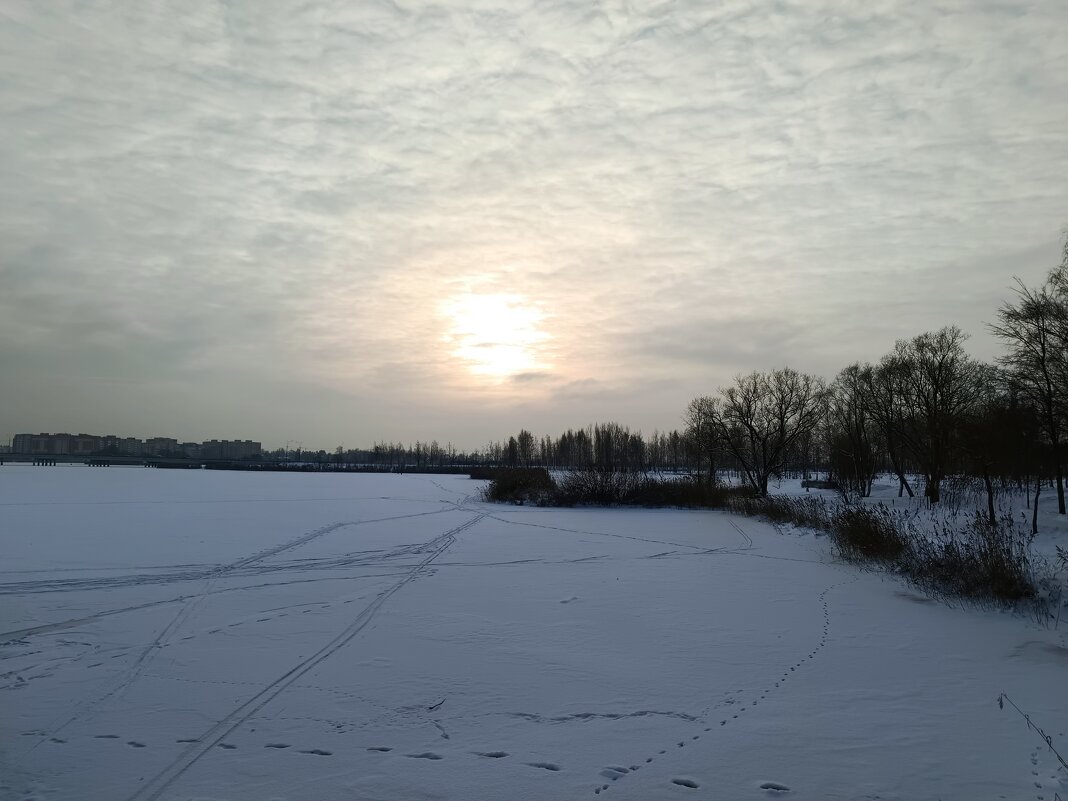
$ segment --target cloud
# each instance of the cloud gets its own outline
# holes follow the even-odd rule
[[[551,378],[550,374],[546,372],[524,372],[510,376],[510,380],[518,384],[532,384],[546,381]]]
[[[0,16],[0,114],[0,334],[7,359],[0,435],[27,428],[121,427],[132,416],[158,428],[245,425],[240,388],[308,397],[307,419],[296,424],[289,404],[258,404],[256,436],[268,440],[301,427],[307,440],[449,437],[449,426],[478,442],[497,433],[482,426],[567,425],[611,403],[646,428],[674,426],[690,394],[718,387],[740,370],[784,363],[830,374],[849,361],[876,358],[896,339],[955,320],[972,328],[991,316],[1013,273],[1034,282],[1056,263],[1058,234],[1068,217],[1062,179],[1068,170],[1068,54],[1061,43],[1068,10],[1060,0],[878,1],[847,7],[835,2],[578,2],[288,2],[107,5],[16,0]],[[441,300],[473,292],[521,297],[544,314],[543,368],[489,381],[450,356]],[[129,391],[81,393],[88,382],[135,381],[154,402],[154,418]],[[61,387],[68,403],[34,404],[43,387]],[[991,342],[974,330],[978,351],[992,354]]]

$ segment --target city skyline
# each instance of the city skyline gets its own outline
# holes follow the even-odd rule
[[[522,428],[549,433],[611,419],[648,432],[679,427],[687,401],[729,383],[736,373],[787,366],[829,378],[851,361],[875,361],[898,340],[954,323],[972,335],[968,352],[987,361],[1001,351],[986,328],[1018,276],[1033,286],[1058,264],[1068,212],[1068,53],[1062,43],[1068,8],[1057,0],[913,4],[885,0],[851,8],[830,2],[795,4],[617,2],[392,4],[271,2],[174,8],[158,4],[102,6],[15,0],[0,17],[0,106],[8,123],[0,143],[0,438],[35,430],[179,430],[199,439],[227,436],[366,446],[375,440],[449,440],[469,450]]]
[[[159,436],[140,438],[110,434],[104,435],[62,432],[19,433],[12,437],[5,451],[17,455],[44,455],[83,456],[106,455],[130,457],[140,456],[219,459],[230,458],[241,459],[258,457],[262,450],[261,442],[250,440],[224,440],[214,439],[201,442],[181,441],[176,438]]]

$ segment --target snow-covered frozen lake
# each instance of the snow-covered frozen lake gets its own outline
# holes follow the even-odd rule
[[[1068,776],[1016,712],[995,702],[1003,691],[1068,752],[1068,624],[1052,631],[1010,614],[932,604],[897,581],[835,562],[824,538],[782,534],[761,522],[708,511],[552,510],[479,503],[479,483],[463,477],[251,473],[6,465],[0,473],[0,798],[57,801],[179,799],[315,801],[437,799],[464,801],[614,799],[1049,799],[1068,795]]]

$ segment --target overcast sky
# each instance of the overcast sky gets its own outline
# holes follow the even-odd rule
[[[876,360],[899,338],[954,322],[972,334],[972,353],[992,359],[998,347],[984,330],[1016,275],[1036,284],[1057,262],[1068,211],[1068,4],[1064,0],[666,1],[508,0],[426,3],[415,0],[207,1],[4,0],[0,13],[0,434],[62,430],[192,439],[234,437],[318,447],[435,438],[469,448],[526,427],[541,433],[612,418],[643,430],[678,427],[685,403],[745,371],[787,365],[829,377],[851,360]]]

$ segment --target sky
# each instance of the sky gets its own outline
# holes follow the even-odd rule
[[[1058,264],[1068,213],[1068,4],[1063,0],[645,1],[187,0],[5,0],[0,15],[0,439],[28,430],[301,442],[308,448],[435,439],[471,449],[525,427],[541,434],[612,419],[646,431],[679,428],[686,403],[747,371],[785,366],[830,377],[851,361],[875,361],[899,339],[955,323],[971,334],[971,353],[992,360],[999,348],[986,329],[1017,276],[1034,285]]]

